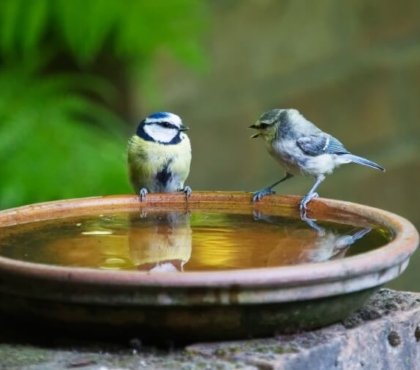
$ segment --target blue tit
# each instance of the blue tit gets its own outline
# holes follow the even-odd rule
[[[183,191],[188,198],[193,190],[188,186],[183,185],[189,174],[191,159],[191,148],[190,141],[185,132],[188,128],[183,125],[180,117],[172,113],[166,112],[158,112],[150,115],[139,123],[136,134],[129,139],[128,146],[128,163],[130,180],[135,192],[139,194],[141,202],[149,192],[170,192]]]
[[[315,191],[328,174],[331,174],[335,168],[343,164],[354,163],[373,168],[381,171],[385,171],[383,167],[365,158],[350,153],[339,140],[321,130],[303,116],[297,109],[273,109],[262,114],[256,123],[249,127],[258,131],[251,138],[261,137],[264,141],[269,154],[285,169],[286,173],[280,180],[269,186],[253,193],[253,202],[258,201],[267,195],[274,193],[273,188],[282,182],[298,174],[311,176],[315,177],[315,183],[309,191],[302,199],[300,203],[301,216],[306,217],[307,204],[319,195]]]

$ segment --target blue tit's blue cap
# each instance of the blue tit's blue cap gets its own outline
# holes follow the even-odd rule
[[[146,118],[158,119],[167,118],[171,116],[171,114],[167,112],[156,112],[151,114]]]

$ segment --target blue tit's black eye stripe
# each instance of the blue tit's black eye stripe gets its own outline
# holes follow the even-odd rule
[[[155,123],[162,127],[167,128],[179,129],[179,127],[166,121],[160,121],[162,122],[157,122]]]
[[[272,126],[266,123],[260,123],[259,126],[260,129],[266,129],[270,126]]]
[[[146,133],[145,129],[145,125],[146,126],[150,124],[156,124],[161,125],[159,124],[163,122],[158,122],[148,123],[144,120],[142,121],[141,121],[137,129],[136,134],[139,137],[146,141],[152,142],[156,142],[156,140]],[[182,139],[180,133],[181,132],[177,132],[179,133],[169,142],[159,142],[160,144],[165,145],[175,145],[181,142]],[[179,127],[178,127],[174,125],[170,124],[172,129],[173,128],[179,130]]]

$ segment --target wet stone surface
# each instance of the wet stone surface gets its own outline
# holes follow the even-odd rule
[[[42,333],[29,333],[23,328],[0,322],[2,329],[0,333],[0,369],[27,369],[31,370],[74,369],[100,370],[113,369],[285,369],[357,369],[361,368],[378,369],[416,369],[420,361],[420,294],[394,291],[387,289],[381,289],[370,298],[366,305],[342,322],[318,330],[287,335],[280,335],[268,338],[226,342],[193,344],[179,349],[170,344],[165,348],[158,348],[145,344],[138,338],[132,338],[116,343],[105,343],[79,339],[66,339],[60,332],[43,338]]]

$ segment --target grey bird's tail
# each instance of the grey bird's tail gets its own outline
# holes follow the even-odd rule
[[[354,163],[355,163],[369,167],[385,172],[385,169],[381,166],[374,162],[362,157],[355,155],[348,153],[350,154],[344,154],[343,157]]]

